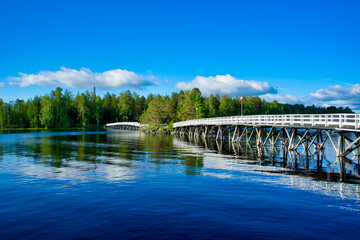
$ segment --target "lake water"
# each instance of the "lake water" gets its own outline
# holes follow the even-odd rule
[[[360,187],[355,177],[340,182],[331,162],[320,169],[313,160],[304,164],[300,161],[294,165],[280,159],[269,159],[262,161],[253,156],[251,147],[242,153],[228,143],[207,143],[183,140],[173,136],[155,136],[129,131],[99,132],[57,132],[9,133],[0,135],[0,239],[328,239],[360,239]],[[328,168],[335,173],[328,174]]]

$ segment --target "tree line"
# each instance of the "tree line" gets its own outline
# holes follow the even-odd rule
[[[88,91],[74,95],[71,91],[58,88],[43,96],[36,96],[28,101],[17,99],[15,101],[5,102],[0,98],[0,128],[66,128],[98,126],[108,123],[126,121],[138,121],[143,123],[156,124],[168,124],[172,122],[181,121],[199,118],[240,115],[241,113],[241,102],[243,102],[243,115],[271,114],[318,114],[341,113],[353,113],[349,107],[336,107],[332,106],[328,107],[305,106],[302,104],[281,104],[276,101],[268,102],[256,96],[244,97],[242,101],[240,97],[231,97],[227,95],[211,95],[208,97],[203,96],[199,89],[195,88],[191,90],[182,91],[163,96],[159,95],[149,94],[146,98],[128,90],[118,95],[107,93],[102,97],[96,95],[94,91]]]

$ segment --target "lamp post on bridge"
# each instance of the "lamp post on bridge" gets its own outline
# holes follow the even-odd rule
[[[241,116],[243,116],[243,96],[240,98],[241,102]]]

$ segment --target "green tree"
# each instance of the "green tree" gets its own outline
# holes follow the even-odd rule
[[[35,96],[34,99],[30,100],[28,100],[27,105],[28,105],[27,116],[29,120],[30,127],[33,128],[39,128],[41,124],[40,117],[41,119],[41,98],[37,96]]]
[[[178,121],[177,114],[178,109],[178,105],[179,101],[182,96],[178,93],[174,92],[171,95],[170,101],[171,103],[172,113],[173,117],[173,121]]]
[[[76,121],[77,113],[75,105],[75,100],[73,94],[69,90],[65,90],[65,92],[63,95],[63,102],[64,114],[62,122],[64,123],[66,128],[70,128],[69,127],[74,125]]]
[[[146,103],[145,105],[146,100],[144,96],[138,97],[140,96],[136,96],[135,101],[134,118],[135,121],[141,121],[141,117],[142,113],[145,111]]]
[[[219,112],[221,116],[230,116],[234,115],[235,111],[235,105],[233,99],[228,95],[223,95],[220,99]]]
[[[78,94],[76,97],[75,101],[77,105],[78,115],[79,119],[81,119],[81,124],[83,127],[87,127],[89,124],[89,109],[88,107],[90,103],[90,95],[88,91],[86,93]]]
[[[211,93],[210,97],[204,99],[204,105],[207,113],[206,116],[209,117],[215,117],[219,115],[219,111],[220,99],[219,95],[217,95],[214,97]]]
[[[135,111],[135,101],[130,91],[128,89],[128,91],[121,93],[117,99],[117,107],[119,115],[121,119],[121,121],[134,121]]]
[[[195,88],[192,90],[186,90],[183,94],[183,95],[180,99],[178,106],[178,116],[180,120],[188,120],[192,119],[201,118],[205,115],[205,110],[204,99],[201,95],[201,93],[199,89]]]
[[[41,115],[40,120],[42,125],[46,128],[52,128],[55,126],[54,123],[55,118],[53,110],[53,102],[49,95],[45,95],[41,100]]]
[[[172,114],[173,114],[171,102],[169,98],[167,97],[163,97],[159,96],[153,98],[148,107],[141,117],[141,122],[145,123],[154,124],[158,124],[169,123],[172,119]]]
[[[3,128],[4,128],[4,127],[6,123],[6,115],[5,104],[3,100],[3,99],[0,98],[0,127]]]
[[[262,100],[258,97],[249,97],[248,100],[249,114],[255,115],[263,113],[262,112]]]
[[[100,114],[97,108],[97,101],[95,91],[93,92],[88,92],[89,98],[89,104],[87,107],[88,114],[88,118],[89,124],[98,124],[98,120],[100,120]]]
[[[273,100],[269,106],[269,113],[272,114],[281,114],[283,113],[283,109],[281,105],[279,105],[279,103],[275,100]]]
[[[113,122],[118,121],[117,104],[117,100],[115,94],[112,94],[112,95],[108,92],[107,92],[104,97],[102,101],[102,115],[103,123],[109,123]]]
[[[101,109],[102,105],[102,101],[100,96],[97,96],[95,100],[95,110],[94,117],[96,121],[97,126],[99,126],[101,119],[101,113],[102,113]]]
[[[14,102],[13,109],[12,114],[13,114],[12,118],[14,126],[16,126],[22,128],[27,127],[29,126],[28,122],[27,113],[27,105],[24,100],[16,99],[15,104]]]
[[[62,88],[58,87],[58,88],[51,92],[50,97],[52,99],[53,109],[52,109],[54,116],[54,125],[59,128],[65,127],[66,125],[66,117],[65,106],[62,91],[63,91]]]

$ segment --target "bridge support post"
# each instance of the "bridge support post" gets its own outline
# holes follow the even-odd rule
[[[203,132],[203,139],[205,140],[207,138],[207,134],[208,128],[206,125],[205,128]]]
[[[223,136],[222,135],[222,127],[220,126],[218,126],[217,137],[216,135],[216,139],[217,141],[220,135],[221,135],[221,140]]]
[[[238,143],[239,142],[241,142],[244,135],[244,133],[246,137],[247,133],[247,127],[246,125],[244,129],[242,129],[241,134],[240,136],[240,132],[241,128],[240,126],[237,134]]]
[[[263,143],[263,127],[258,127],[260,128],[256,128],[257,134],[257,143],[258,157],[263,157],[263,152],[264,148]]]
[[[317,138],[316,149],[318,153],[320,150],[320,142],[321,134],[321,130],[317,130],[317,133],[316,140]]]
[[[235,140],[236,135],[238,130],[238,126],[236,126],[233,133],[232,142],[236,141]]]

